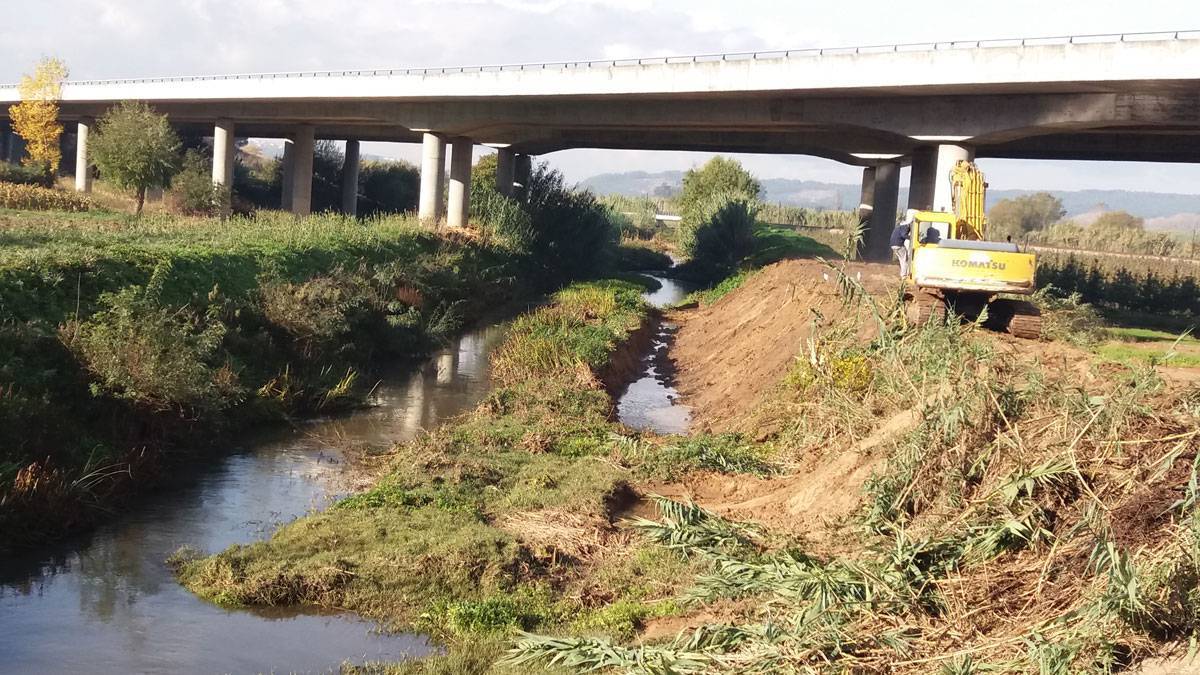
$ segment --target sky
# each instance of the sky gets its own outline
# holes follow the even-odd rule
[[[437,66],[573,60],[953,40],[1200,29],[1200,3],[1195,0],[1143,0],[1139,2],[1012,0],[972,4],[968,13],[943,0],[856,0],[852,2],[730,0],[601,0],[121,0],[0,0],[0,55],[0,82],[14,82],[43,55],[64,58],[76,79],[246,72]],[[992,187],[1065,190],[1094,188],[1200,193],[1200,165],[981,160]],[[572,150],[544,156],[573,182],[607,171],[686,169],[704,162],[712,155],[702,153]],[[737,156],[760,178],[792,178],[852,183],[859,181],[860,169],[806,156]],[[364,152],[416,160],[419,151],[413,146],[370,143]]]

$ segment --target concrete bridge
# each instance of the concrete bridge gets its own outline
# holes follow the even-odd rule
[[[900,167],[911,165],[909,208],[950,208],[946,172],[956,159],[975,157],[1196,162],[1200,156],[1200,31],[933,43],[561,63],[72,81],[64,86],[61,108],[64,120],[78,123],[77,167],[87,167],[87,134],[94,120],[118,100],[145,100],[167,115],[180,130],[214,137],[213,181],[222,186],[231,184],[234,136],[285,138],[285,207],[301,215],[309,211],[313,145],[316,139],[347,140],[344,211],[355,212],[359,141],[422,142],[420,216],[460,226],[466,223],[473,145],[483,144],[498,148],[498,188],[507,194],[524,182],[534,156],[570,148],[654,149],[815,155],[863,167],[863,209],[872,211],[868,251],[882,257],[897,209]],[[18,100],[16,87],[0,85],[0,105]],[[447,149],[450,156],[448,206],[442,203]],[[87,171],[78,172],[77,189],[88,190]]]

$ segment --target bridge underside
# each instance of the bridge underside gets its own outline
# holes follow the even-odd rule
[[[431,100],[346,99],[218,100],[147,99],[186,135],[219,136],[226,145],[232,137],[286,138],[284,208],[307,213],[311,185],[312,143],[317,140],[382,141],[424,144],[422,215],[465,223],[471,167],[464,164],[474,143],[501,148],[499,190],[517,195],[527,176],[530,156],[581,148],[813,155],[864,168],[863,215],[870,218],[869,253],[878,258],[888,254],[883,238],[896,219],[899,166],[913,166],[909,208],[946,208],[937,191],[954,157],[1191,162],[1200,161],[1200,96],[1195,90],[1158,83],[1109,83],[1100,91],[1080,91],[1079,87],[1005,93],[1002,87],[974,91],[967,88],[933,94],[923,90],[826,93],[760,93],[659,96],[517,96]],[[61,104],[63,120],[80,122],[79,139],[112,102],[66,101]],[[214,162],[213,183],[227,187],[232,183],[226,153],[221,167]],[[352,186],[345,188],[345,211],[355,212],[356,193]],[[444,205],[447,158],[450,163],[450,204]],[[79,150],[80,166],[87,167],[86,142]],[[81,174],[76,185],[87,190],[91,183]]]

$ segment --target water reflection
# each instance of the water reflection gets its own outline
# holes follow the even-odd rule
[[[635,429],[652,431],[662,434],[685,434],[690,425],[691,412],[689,407],[678,403],[679,395],[673,384],[673,364],[669,356],[670,346],[673,342],[677,326],[664,320],[659,326],[650,352],[643,357],[643,374],[628,386],[618,399],[617,408],[618,419],[624,424]],[[673,279],[655,277],[662,285],[658,290],[644,294],[646,301],[653,306],[663,308],[675,304],[684,298],[691,289],[688,285]]]
[[[115,521],[78,540],[0,562],[0,672],[154,673],[159,672],[326,672],[346,661],[397,659],[429,652],[429,646],[422,636],[377,634],[372,625],[344,615],[300,614],[284,611],[227,611],[197,599],[175,582],[164,560],[185,543],[210,552],[266,537],[280,524],[326,505],[347,489],[349,478],[340,447],[383,447],[406,439],[474,406],[488,391],[488,355],[502,337],[502,330],[494,327],[466,334],[416,369],[386,375],[372,396],[373,407],[342,417],[318,420],[293,429],[272,428],[250,436],[217,460],[178,467],[178,481]]]

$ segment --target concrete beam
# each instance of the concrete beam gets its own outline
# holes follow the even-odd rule
[[[77,125],[75,175],[75,191],[83,193],[90,193],[92,189],[92,174],[88,149],[88,140],[93,121],[89,118],[78,121]]]
[[[294,179],[294,140],[287,138],[283,140],[283,152],[280,164],[281,166],[281,197],[280,208],[284,210],[290,210],[292,203],[292,187]]]
[[[351,216],[357,216],[357,210],[360,162],[360,142],[356,140],[347,140],[346,145],[344,159],[342,182],[342,213]]]
[[[309,125],[302,125],[296,128],[294,139],[293,179],[291,183],[291,212],[299,217],[311,214],[314,151],[315,140],[313,127]]]
[[[873,197],[873,208],[870,222],[865,238],[864,257],[869,260],[878,261],[887,261],[890,254],[889,239],[896,222],[899,189],[900,167],[899,162],[885,162],[875,166]]]
[[[514,185],[513,196],[521,201],[525,201],[528,197],[528,188],[532,173],[532,157],[527,154],[516,154],[514,160]]]
[[[422,157],[420,172],[420,189],[418,211],[418,217],[422,222],[435,223],[440,220],[443,214],[442,199],[445,162],[446,141],[442,136],[432,133],[425,133],[423,138]]]
[[[506,147],[497,149],[496,189],[501,195],[510,196],[513,194],[514,186],[515,154],[511,148]]]
[[[223,215],[228,215],[230,211],[231,192],[233,181],[233,171],[235,152],[235,126],[233,121],[228,119],[221,119],[216,122],[213,134],[213,154],[212,181],[217,194],[221,196],[220,207]]]
[[[961,160],[970,161],[974,160],[974,154],[971,148],[957,145],[940,145],[937,149],[935,176],[932,204],[932,211],[953,212],[953,198],[950,174],[956,163]]]
[[[471,139],[458,137],[453,139],[451,152],[450,177],[448,192],[447,226],[454,228],[466,227],[469,220],[469,203],[472,165],[473,161],[473,143]]]

